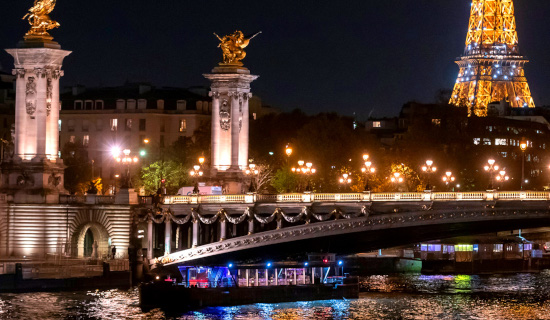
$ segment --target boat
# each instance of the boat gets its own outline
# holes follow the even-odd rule
[[[232,262],[225,266],[177,266],[179,272],[172,274],[157,274],[154,281],[140,285],[140,306],[145,310],[156,308],[171,309],[180,311],[197,309],[206,307],[227,306],[260,303],[272,303],[302,301],[337,299],[353,299],[359,297],[359,282],[357,277],[350,276],[343,272],[343,261],[335,261],[333,253],[322,255],[309,255],[308,261],[302,263],[288,262],[232,265]]]

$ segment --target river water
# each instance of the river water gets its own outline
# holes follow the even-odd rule
[[[139,307],[137,289],[49,293],[0,294],[0,319],[212,319],[392,319],[550,319],[550,270],[535,274],[520,274],[477,276],[458,275],[446,276],[438,275],[430,276],[415,274],[362,277],[362,284],[367,291],[361,294],[360,299],[346,300],[332,300],[270,304],[258,304],[230,307],[209,308],[180,314],[167,314],[158,308],[144,313]]]

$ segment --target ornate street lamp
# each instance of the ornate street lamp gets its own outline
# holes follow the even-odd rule
[[[364,175],[365,173],[366,181],[364,191],[370,191],[369,184],[369,176],[370,174],[374,174],[376,170],[372,165],[372,161],[368,161],[368,155],[363,155],[363,159],[365,160],[364,165],[365,166],[361,168],[361,171]]]
[[[113,154],[117,163],[121,163],[126,166],[126,172],[125,177],[123,180],[121,188],[129,188],[130,182],[129,184],[130,166],[132,163],[136,163],[139,161],[138,157],[130,157],[131,151],[130,149],[124,149],[122,152],[122,156],[120,153],[120,149],[116,148],[112,150]]]
[[[203,172],[201,168],[201,165],[194,165],[193,168],[194,169],[190,171],[190,176],[194,178],[195,180],[194,188],[193,190],[193,194],[199,194],[200,192],[198,185],[198,181],[200,177],[202,177],[204,173]]]
[[[250,178],[250,183],[249,187],[248,192],[252,193],[255,192],[254,182],[255,176],[257,176],[259,172],[258,168],[257,170],[255,164],[249,164],[249,166],[245,171],[245,175],[249,176]]]
[[[403,176],[398,172],[394,172],[390,177],[390,181],[396,185],[397,186],[398,184],[403,182],[404,180]]]
[[[426,190],[431,190],[430,181],[430,175],[431,173],[435,173],[437,170],[438,169],[434,166],[433,165],[433,161],[431,160],[426,160],[425,165],[421,167],[422,171],[426,173],[427,179]]]
[[[453,176],[451,171],[447,171],[443,177],[442,179],[445,183],[447,187],[448,190],[449,188],[449,184],[455,181],[455,177]]]
[[[352,180],[350,176],[352,174],[344,173],[339,180],[339,183],[343,185],[347,185],[351,184]]]
[[[520,148],[522,152],[522,163],[521,180],[520,189],[523,190],[523,185],[525,181],[524,172],[525,154],[525,152],[528,146],[528,143],[525,141],[521,141],[520,144]]]
[[[506,171],[502,170],[500,171],[499,171],[495,178],[497,181],[497,182],[501,183],[501,185],[502,187],[502,183],[503,183],[509,180],[509,176],[506,175]]]
[[[488,165],[485,165],[484,168],[485,171],[489,172],[490,176],[490,183],[488,189],[491,190],[493,189],[493,173],[499,170],[499,166],[495,164],[495,160],[493,159],[489,159],[488,161]]]
[[[305,161],[299,159],[298,163],[299,167],[296,168],[294,167],[291,168],[291,171],[298,174],[305,175],[307,180],[307,183],[305,191],[310,193],[311,189],[309,175],[315,174],[317,169],[313,168],[313,164],[310,162],[305,163]]]

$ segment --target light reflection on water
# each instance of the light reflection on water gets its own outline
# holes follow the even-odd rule
[[[550,272],[546,271],[539,274],[523,274],[480,276],[429,276],[416,274],[366,277],[362,279],[362,283],[369,292],[362,293],[360,299],[346,300],[333,300],[271,304],[258,304],[228,307],[207,308],[182,314],[167,314],[158,308],[145,313],[139,308],[137,289],[125,290],[109,290],[92,292],[0,294],[0,319],[187,319],[191,320],[202,319],[226,320],[231,319],[388,319],[550,319]]]

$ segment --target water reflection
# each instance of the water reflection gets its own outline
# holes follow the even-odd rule
[[[550,319],[550,272],[546,271],[539,274],[526,274],[479,276],[417,275],[375,276],[362,278],[362,284],[365,291],[358,300],[334,300],[272,304],[259,304],[230,307],[209,308],[178,314],[167,314],[158,308],[145,313],[139,308],[137,289],[57,293],[0,294],[0,319],[179,319],[289,319],[500,319]]]

